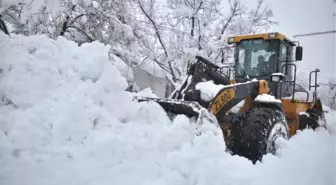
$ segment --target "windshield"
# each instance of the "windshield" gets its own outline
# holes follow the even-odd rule
[[[245,77],[247,74],[250,78],[253,77],[258,77],[270,75],[272,73],[276,70],[277,56],[277,40],[265,40],[261,39],[259,40],[247,40],[240,42],[237,46],[237,54],[236,52],[237,59],[235,67],[236,72],[236,76],[241,76]]]

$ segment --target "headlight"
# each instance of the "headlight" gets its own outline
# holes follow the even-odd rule
[[[230,37],[229,36],[228,41],[229,44],[234,42],[234,37]]]
[[[274,82],[278,83],[284,81],[286,77],[284,74],[280,73],[274,73],[272,74],[271,75],[271,82]]]
[[[272,76],[272,82],[280,82],[280,76]]]
[[[276,38],[276,33],[269,33],[268,37],[269,35],[269,38]]]

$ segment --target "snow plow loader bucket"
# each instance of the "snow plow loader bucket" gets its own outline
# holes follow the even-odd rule
[[[229,78],[222,73],[220,73],[220,67],[212,63],[203,57],[197,56],[196,58],[196,62],[190,65],[188,71],[188,75],[182,84],[180,88],[175,90],[170,97],[165,99],[144,97],[135,97],[135,100],[139,102],[153,101],[159,104],[167,113],[170,118],[172,118],[176,115],[182,114],[190,118],[195,118],[199,124],[202,120],[198,118],[205,118],[212,122],[216,122],[216,120],[209,110],[209,106],[210,102],[203,101],[200,97],[200,91],[195,89],[197,83],[202,82],[206,77],[206,80],[212,80],[218,84],[229,85]]]

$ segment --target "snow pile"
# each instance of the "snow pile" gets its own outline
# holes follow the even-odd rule
[[[114,63],[115,66],[124,78],[126,78],[127,81],[131,82],[135,79],[134,78],[133,72],[131,67],[129,66],[123,61],[118,57],[117,56],[112,54],[111,52],[110,54],[110,58]]]
[[[294,99],[297,100],[305,102],[313,102],[314,100],[314,95],[315,91],[311,91],[307,90],[309,91],[306,90],[305,92],[301,92],[299,91],[294,93]],[[289,97],[292,98],[292,97],[293,96]]]
[[[329,131],[332,135],[336,135],[336,111],[331,109],[327,106],[323,105],[323,111],[326,111],[325,115],[327,122],[327,126]]]
[[[258,95],[254,100],[254,101],[261,102],[270,102],[281,103],[281,100],[279,99],[277,99],[273,96],[268,94],[261,94],[263,95]]]
[[[121,77],[120,73],[111,63],[108,59],[107,53],[110,49],[97,41],[89,45],[85,44],[80,48],[73,42],[69,42],[61,37],[55,41],[51,41],[44,36],[33,36],[28,38],[20,37],[13,39],[2,36],[1,40],[1,53],[2,59],[0,66],[3,72],[3,76],[1,86],[3,96],[8,99],[15,105],[20,108],[30,108],[35,104],[40,103],[48,98],[56,98],[61,94],[65,94],[70,98],[78,91],[87,91],[84,95],[94,98],[94,94],[103,92],[107,93],[111,92],[124,90],[128,85],[125,79]],[[101,101],[96,98],[95,101]]]
[[[319,129],[316,131],[310,130],[300,131],[288,141],[278,141],[279,148],[277,156],[267,155],[263,158],[263,164],[257,165],[256,170],[261,171],[260,178],[256,178],[255,184],[271,184],[276,185],[291,184],[295,185],[300,184],[314,184],[327,185],[335,184],[335,136],[331,136],[325,129]],[[286,178],[279,178],[279,175],[284,175]],[[269,179],[273,179],[272,183]]]
[[[294,95],[294,99],[297,100],[307,102],[305,101],[310,102],[314,101],[314,92],[312,91],[307,91],[307,93],[305,92],[295,92]]]
[[[191,124],[187,118],[180,116],[172,123],[159,105],[152,103],[136,103],[132,101],[133,93],[126,92],[127,82],[121,75],[114,63],[109,61],[108,55],[109,47],[97,42],[78,47],[75,43],[67,41],[61,37],[55,41],[42,36],[36,36],[26,37],[13,35],[11,39],[0,33],[1,76],[0,87],[2,100],[0,110],[0,164],[3,168],[0,172],[0,184],[87,184],[90,180],[94,184],[100,183],[133,184],[145,181],[160,176],[160,164],[169,151],[179,150],[185,142],[191,142],[197,133],[202,132],[202,127]],[[209,124],[205,131],[210,129],[220,136],[220,131]],[[147,95],[151,93],[146,89],[137,95]]]
[[[61,184],[74,185],[103,185],[107,184],[126,185],[132,184],[147,185],[157,184],[164,185],[172,184],[181,185],[196,184],[200,185],[211,184],[243,184],[258,185],[275,184],[304,185],[308,182],[318,185],[335,185],[335,135],[322,130],[315,132],[308,130],[299,133],[289,141],[279,141],[280,152],[277,156],[268,155],[262,163],[254,165],[246,159],[238,156],[232,156],[226,152],[221,129],[211,124],[196,125],[184,116],[177,116],[172,123],[160,106],[154,103],[134,103],[132,93],[126,92],[127,83],[113,62],[109,61],[107,54],[109,47],[96,42],[79,47],[73,43],[60,38],[55,41],[42,36],[23,37],[13,35],[11,39],[0,33],[0,55],[2,59],[0,65],[2,71],[0,79],[1,104],[0,109],[0,184],[13,185],[57,185]],[[279,179],[279,175],[286,177]]]
[[[201,99],[205,101],[211,101],[223,87],[226,87],[223,85],[217,85],[212,82],[214,81],[207,81],[205,82],[200,82],[196,84],[196,90],[200,90],[201,94]]]
[[[147,88],[143,89],[144,90],[138,92],[134,94],[136,97],[141,97],[156,98],[160,98],[155,94],[154,94],[152,90],[150,88]]]

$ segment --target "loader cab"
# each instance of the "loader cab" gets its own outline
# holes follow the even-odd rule
[[[286,81],[295,83],[295,65],[287,65],[289,64],[302,59],[302,47],[298,46],[283,35],[279,33],[267,33],[263,34],[246,35],[231,37],[228,40],[228,44],[235,44],[234,58],[235,62],[234,73],[235,82],[245,82],[253,79],[269,81],[273,92],[276,91],[277,87],[275,83],[271,83],[271,75],[275,73],[284,73]],[[288,92],[292,92],[293,85],[289,83],[283,83],[282,91],[284,96],[291,96]],[[277,92],[278,95],[281,92]]]

